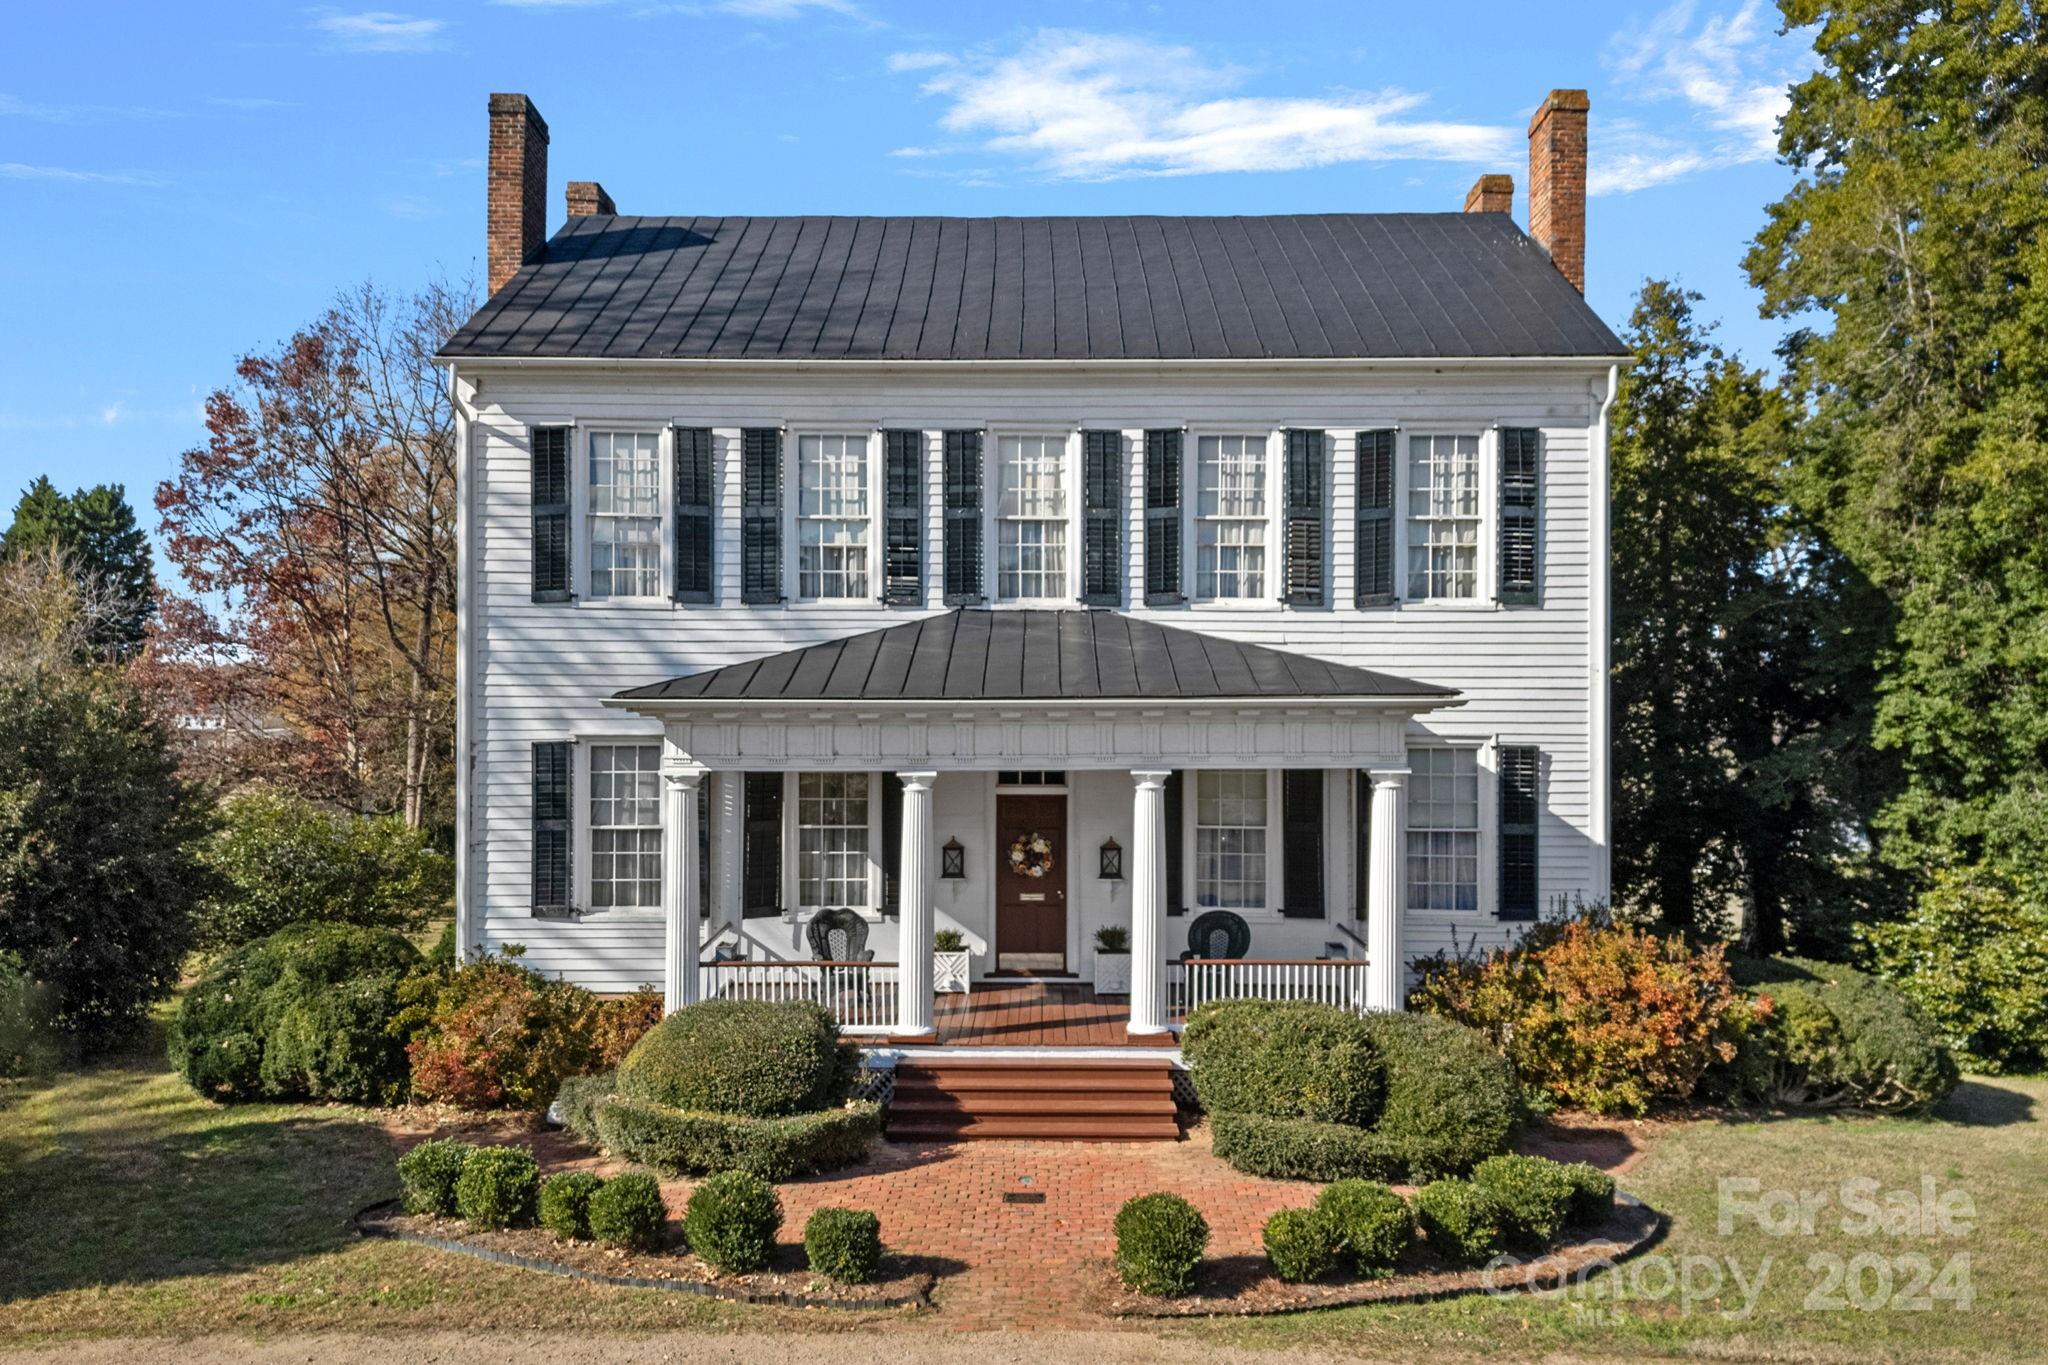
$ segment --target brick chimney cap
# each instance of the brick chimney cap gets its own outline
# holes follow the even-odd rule
[[[488,107],[491,114],[509,114],[523,116],[544,141],[548,140],[549,133],[547,124],[529,97],[522,93],[501,93],[490,93]]]
[[[1586,113],[1590,107],[1588,92],[1584,89],[1553,89],[1539,106],[1529,123],[1532,134],[1552,112],[1571,112]]]
[[[1490,173],[1481,175],[1475,183],[1475,188],[1481,188],[1489,190],[1512,190],[1513,184],[1513,176],[1503,173]]]

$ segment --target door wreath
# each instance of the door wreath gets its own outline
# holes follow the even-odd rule
[[[1050,841],[1036,830],[1018,837],[1009,848],[1009,864],[1012,871],[1019,875],[1037,878],[1047,876],[1054,864]]]

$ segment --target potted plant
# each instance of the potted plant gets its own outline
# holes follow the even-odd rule
[[[962,933],[956,929],[941,929],[934,932],[933,988],[936,993],[951,992],[968,993],[970,989],[971,954]]]
[[[1095,933],[1094,987],[1096,994],[1126,994],[1130,991],[1131,963],[1129,932],[1122,926],[1104,926]]]

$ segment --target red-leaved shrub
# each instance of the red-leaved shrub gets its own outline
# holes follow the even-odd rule
[[[664,998],[661,992],[650,986],[644,986],[632,995],[599,1002],[593,1026],[593,1068],[597,1070],[614,1070],[635,1044],[664,1017]]]
[[[406,1035],[414,1100],[449,1103],[466,1108],[542,1108],[553,1099],[563,1078],[590,1070],[596,1061],[595,1035],[600,1003],[584,988],[545,978],[509,958],[493,956],[460,966],[416,975],[401,986],[406,1006],[392,1026]]]

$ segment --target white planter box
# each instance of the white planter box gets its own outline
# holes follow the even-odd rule
[[[950,952],[935,952],[933,960],[933,989],[935,993],[970,993],[971,952],[967,950]]]
[[[1129,994],[1131,974],[1131,956],[1129,952],[1110,952],[1096,950],[1094,956],[1094,989],[1097,994]]]

